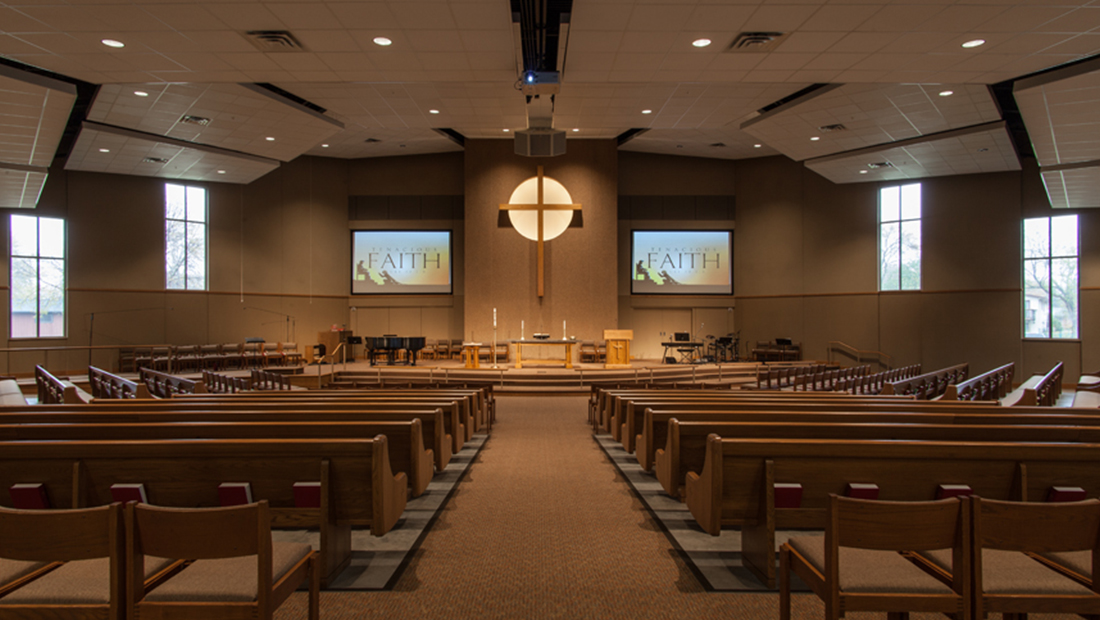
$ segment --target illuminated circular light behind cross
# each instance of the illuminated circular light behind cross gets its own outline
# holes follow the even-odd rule
[[[537,296],[544,297],[544,243],[562,234],[572,221],[573,211],[581,209],[581,205],[573,203],[570,195],[561,183],[544,175],[542,166],[537,167],[537,176],[520,183],[511,195],[509,203],[500,205],[500,210],[507,210],[511,224],[521,235],[538,243],[537,256]]]
[[[533,241],[538,241],[538,222],[540,215],[543,220],[543,240],[548,241],[560,236],[568,227],[573,217],[573,210],[551,210],[509,210],[508,214],[513,227],[523,236]],[[531,205],[535,204],[552,205],[572,205],[573,201],[565,187],[555,179],[543,176],[543,199],[538,201],[538,176],[527,179],[516,187],[509,200],[510,205]]]

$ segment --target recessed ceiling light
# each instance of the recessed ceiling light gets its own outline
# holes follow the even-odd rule
[[[754,144],[753,147],[756,148],[761,148],[762,146],[762,144]]]
[[[109,153],[110,151],[109,149],[105,148],[101,148],[100,147],[99,152],[104,153]]]
[[[264,138],[268,141],[273,141],[276,139],[273,137],[269,137],[271,136]]]
[[[859,173],[862,174],[866,174],[869,172],[866,170],[860,170]]]
[[[117,40],[111,39],[102,39],[101,42],[104,45],[113,48],[121,48],[125,47],[125,44]]]
[[[712,41],[706,38],[701,38],[692,42],[692,46],[699,48],[705,47],[710,45]]]
[[[962,44],[962,47],[967,49],[972,48],[978,47],[986,43],[985,39],[975,39],[966,42]]]
[[[439,114],[440,112],[439,110],[435,109],[430,109],[429,112],[431,114]]]
[[[220,174],[226,174],[226,171],[224,170],[217,170],[217,173]]]
[[[645,109],[640,112],[643,114],[651,114],[653,110],[649,109]]]
[[[379,36],[374,38],[373,42],[380,46],[388,46],[392,44],[392,40],[388,38]]]
[[[134,91],[133,95],[140,97],[148,97],[149,95],[150,94],[144,91]]]
[[[811,141],[819,141],[820,139],[820,137],[816,136],[810,138]]]
[[[945,90],[938,93],[940,97],[947,97],[952,95],[955,93],[951,90]]]
[[[502,132],[510,132],[510,129],[506,128],[502,130],[504,131]]]
[[[321,144],[322,148],[328,148],[329,146],[329,144]]]

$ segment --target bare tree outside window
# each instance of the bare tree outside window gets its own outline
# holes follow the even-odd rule
[[[921,286],[921,184],[900,185],[880,189],[879,204],[879,218],[880,224],[879,247],[880,291],[919,290]]]
[[[1076,214],[1046,218],[1024,219],[1024,258],[1023,269],[1024,337],[1031,338],[1078,339],[1078,226]]]
[[[62,219],[15,215],[11,215],[11,286],[10,290],[11,326],[11,338],[59,338],[65,336],[65,223]]]
[[[165,184],[166,222],[165,252],[166,260],[166,289],[205,290],[206,284],[207,191],[203,188],[173,184]]]

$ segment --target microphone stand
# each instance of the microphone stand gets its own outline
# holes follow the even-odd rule
[[[130,309],[107,311],[91,312],[86,314],[90,317],[89,328],[89,334],[88,345],[89,349],[88,358],[88,365],[92,367],[92,362],[94,331],[94,321],[96,314],[112,314],[134,312],[140,312],[158,310],[167,310],[167,308],[161,307],[149,307],[151,308]]]
[[[269,313],[284,317],[286,326],[286,338],[284,342],[290,342],[291,322],[295,321],[295,317],[291,315],[284,313],[263,308],[253,307],[243,307],[242,310],[255,310]],[[261,325],[269,325],[274,323],[265,323]]]

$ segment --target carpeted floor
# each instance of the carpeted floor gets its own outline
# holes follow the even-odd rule
[[[489,440],[392,592],[324,592],[321,596],[321,616],[326,620],[361,618],[411,619],[672,618],[716,617],[737,619],[778,618],[778,595],[773,593],[706,593],[591,436],[584,397],[536,397],[498,396],[498,417]],[[814,595],[803,594],[792,597],[795,619],[822,618],[823,606]],[[278,612],[277,619],[305,618],[305,593],[296,593]],[[885,615],[852,613],[847,618],[873,618]],[[1032,618],[1068,618],[1072,617],[1032,614]],[[913,614],[914,620],[943,616]]]

